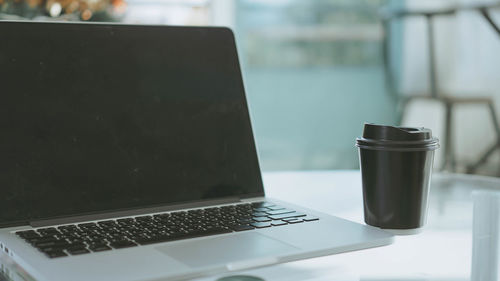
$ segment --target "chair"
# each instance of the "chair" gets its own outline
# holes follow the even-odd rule
[[[500,7],[500,3],[494,3],[496,4],[468,6],[459,6],[447,9],[413,11],[403,10],[390,12],[385,10],[381,11],[382,26],[384,31],[383,44],[383,62],[387,88],[392,95],[396,98],[399,105],[398,108],[399,123],[400,125],[404,117],[407,106],[413,101],[422,99],[433,100],[443,104],[445,111],[445,115],[444,126],[445,130],[442,142],[444,150],[444,160],[440,169],[452,172],[456,172],[456,162],[453,138],[451,137],[453,133],[453,115],[456,105],[473,104],[483,104],[489,112],[496,136],[496,142],[482,154],[476,162],[471,164],[466,167],[467,173],[474,173],[478,167],[485,163],[495,150],[500,148],[500,129],[495,108],[493,99],[490,97],[478,97],[474,96],[466,97],[456,97],[444,93],[438,92],[438,82],[436,70],[435,48],[434,39],[434,18],[440,16],[454,16],[460,10],[470,9],[479,11],[500,37],[500,30],[488,13],[488,9]],[[429,52],[428,61],[428,68],[430,88],[430,93],[422,95],[402,96],[397,93],[390,65],[390,60],[389,39],[391,21],[398,19],[404,19],[408,17],[423,17],[426,19],[428,43],[427,47]],[[497,173],[500,175],[500,168]]]

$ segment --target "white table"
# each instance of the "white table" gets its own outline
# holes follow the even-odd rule
[[[470,279],[472,252],[472,207],[471,192],[478,189],[500,190],[500,178],[447,174],[435,174],[432,179],[427,225],[421,234],[396,237],[394,244],[387,246],[299,261],[240,272],[197,279],[197,281],[214,281],[223,276],[239,274],[257,276],[269,281],[290,281],[297,280],[306,281],[337,280],[348,281],[352,280],[375,281],[389,280],[394,281],[438,280],[457,281]],[[359,171],[346,170],[342,171],[274,172],[264,174],[264,182],[267,196],[273,197],[357,222],[363,223],[363,214],[361,180]],[[19,269],[13,264],[4,263],[0,257],[0,264],[9,270],[13,280],[25,280],[15,278]]]
[[[470,280],[472,250],[472,206],[471,191],[477,189],[500,189],[500,179],[496,178],[451,174],[434,174],[432,181],[427,224],[422,233],[408,236],[397,236],[394,244],[388,246],[282,264],[230,274],[198,279],[200,281],[212,281],[224,276],[240,274],[256,276],[268,281],[303,280],[313,281],[326,280],[456,280]],[[364,224],[363,217],[361,179],[359,171],[346,170],[342,171],[276,172],[263,174],[267,197],[273,197]]]

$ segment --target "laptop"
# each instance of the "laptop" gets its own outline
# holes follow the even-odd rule
[[[265,196],[234,37],[230,29],[215,27],[186,27],[72,23],[0,22],[0,132],[0,248],[37,280],[63,281],[134,280],[179,280],[390,244],[394,236],[381,230],[307,209]]]

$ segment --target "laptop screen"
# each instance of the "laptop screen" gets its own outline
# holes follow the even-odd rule
[[[0,225],[13,225],[39,219],[140,208],[236,196],[240,197],[263,196],[263,188],[233,35],[228,29],[220,28],[43,23],[17,23],[1,22],[0,27],[0,191]]]

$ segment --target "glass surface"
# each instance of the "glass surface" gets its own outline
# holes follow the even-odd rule
[[[124,209],[231,196],[254,196],[263,192],[258,165],[233,36],[229,30],[221,28],[200,28],[125,26],[120,25],[0,23],[0,80],[2,85],[0,108],[0,126],[2,133],[0,141],[0,184],[2,191],[0,207],[0,224],[66,215]]]

